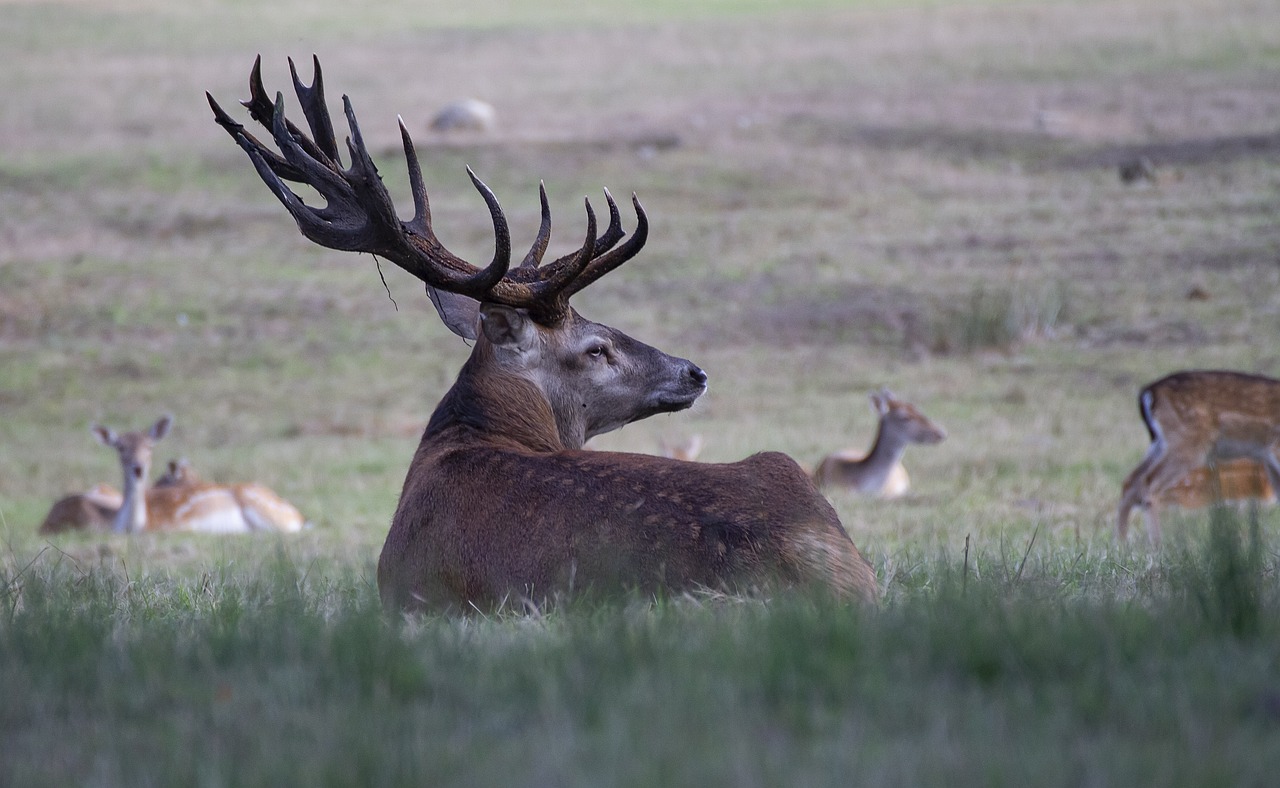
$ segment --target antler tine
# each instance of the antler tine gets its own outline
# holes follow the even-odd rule
[[[322,153],[335,163],[339,163],[337,145],[334,131],[325,100],[321,67],[317,56],[313,54],[313,83],[306,87],[300,80],[292,57],[287,59],[295,91],[312,133],[312,138]]]
[[[451,253],[442,245],[432,229],[430,206],[416,150],[403,119],[398,118],[415,210],[414,218],[403,225],[407,231],[420,239],[446,265],[459,268],[469,265]],[[490,208],[495,228],[495,256],[490,265],[466,282],[467,289],[492,288],[506,275],[510,260],[510,235],[505,217],[492,191],[468,168],[468,174]],[[356,159],[368,162],[367,166],[373,168],[359,134],[357,125],[353,125],[354,133],[359,142],[353,150],[353,167]],[[350,120],[354,123],[354,114]]]
[[[528,309],[541,321],[554,324],[568,313],[568,298],[637,254],[647,240],[647,219],[637,198],[632,197],[638,220],[636,229],[625,243],[618,206],[605,189],[610,218],[608,229],[597,238],[596,215],[586,199],[587,226],[585,240],[579,250],[542,267],[551,232],[551,216],[545,185],[540,185],[541,222],[537,236],[518,269],[510,272],[511,244],[508,222],[493,191],[468,167],[467,174],[489,209],[496,243],[492,260],[481,269],[448,251],[432,231],[430,207],[417,154],[403,119],[399,121],[415,212],[409,223],[400,221],[391,198],[368,151],[349,98],[342,97],[350,134],[346,141],[351,163],[345,170],[339,160],[336,137],[324,95],[323,78],[318,58],[313,55],[314,76],[311,85],[304,85],[291,58],[289,64],[294,87],[311,133],[310,137],[285,117],[283,96],[277,92],[274,103],[267,98],[261,75],[261,57],[256,58],[250,77],[250,100],[243,102],[254,119],[268,129],[280,153],[270,149],[233,119],[208,95],[215,119],[246,152],[261,178],[292,215],[302,235],[327,248],[370,253],[386,258],[433,288],[475,299]],[[311,207],[285,184],[285,180],[309,184],[325,199],[324,208]]]
[[[238,144],[250,146],[271,170],[280,177],[295,181],[302,181],[304,176],[281,156],[266,146],[252,134],[247,131],[244,126],[231,118],[207,91],[206,96],[218,124],[223,127]],[[246,152],[251,148],[245,147]]]
[[[587,225],[584,243],[575,256],[561,265],[553,267],[549,266],[541,271],[539,278],[531,287],[539,299],[542,311],[553,318],[567,311],[568,306],[566,293],[573,283],[576,277],[580,276],[593,260],[592,253],[593,243],[596,233],[596,219],[594,211],[588,199],[584,199],[585,209],[587,217]]]
[[[270,100],[263,83],[261,73],[261,55],[257,55],[249,80],[250,99],[240,103],[249,110],[251,117],[271,132],[273,126],[276,103]],[[340,163],[336,161],[336,155],[329,156],[297,127],[286,119],[286,127],[292,136],[310,157],[322,162],[336,173],[341,170]],[[301,173],[293,171],[286,163],[285,170],[276,170],[280,176],[297,182],[305,182],[305,178]],[[263,148],[267,161],[275,161],[284,162],[268,149]]]
[[[431,228],[431,217],[429,203],[416,150],[402,117],[397,118],[402,139],[402,144],[406,159],[411,191],[415,207],[415,216],[405,225],[413,232],[434,237]]]
[[[271,190],[295,218],[304,234],[311,237],[303,226],[303,222],[314,223],[312,212],[283,182],[280,178],[302,181],[306,179],[305,171],[269,149],[239,124],[230,118],[211,95],[205,93],[217,121],[247,153],[260,176]]]
[[[591,253],[592,257],[602,254],[618,243],[625,235],[621,223],[620,213],[616,203],[606,187],[604,191],[609,210],[610,218],[609,226],[603,234],[597,238],[590,239]],[[547,265],[548,269],[564,265],[577,258],[581,249],[567,254]]]
[[[389,193],[383,184],[366,146],[349,97],[343,95],[344,110],[351,133],[347,141],[352,164],[343,177],[357,196],[357,213],[361,207],[369,219],[374,219],[379,230],[388,236],[393,248],[379,251],[370,243],[358,250],[380,254],[428,284],[445,290],[479,298],[502,281],[510,266],[510,237],[507,222],[493,192],[468,169],[468,173],[490,209],[495,231],[495,254],[489,266],[479,269],[448,251],[431,230],[424,188],[414,147],[406,129],[401,136],[406,146],[406,158],[412,157],[411,180],[417,179],[415,190],[421,190],[423,222],[411,229],[400,222]],[[415,191],[415,208],[419,208]]]
[[[490,211],[495,233],[495,252],[491,263],[486,270],[498,271],[497,277],[489,284],[490,288],[505,276],[510,264],[511,246],[509,228],[504,214],[495,195],[489,187],[467,166],[466,171],[476,189],[480,192]]]
[[[595,245],[595,255],[597,256],[609,250],[625,236],[621,223],[620,212],[614,199],[607,187],[603,189],[610,213],[610,222],[606,232],[597,239]]]
[[[567,299],[637,255],[646,243],[649,225],[646,214],[636,194],[632,193],[632,202],[637,218],[636,228],[624,244],[592,259],[580,275],[573,278],[562,292],[562,298]]]
[[[353,178],[347,173],[330,169],[325,162],[310,155],[291,132],[284,116],[283,94],[277,93],[272,125],[273,136],[289,164],[303,174],[301,180],[316,189],[328,202],[324,208],[310,208],[282,183],[278,186],[289,192],[290,200],[282,200],[290,211],[304,236],[320,245],[343,251],[367,251],[393,259],[394,249],[386,249],[378,241],[378,225],[398,221],[388,194],[374,171],[372,181],[368,178]],[[351,170],[356,171],[366,162],[354,160]],[[355,187],[363,186],[363,196]]]
[[[526,255],[519,268],[536,268],[541,265],[542,259],[548,246],[551,229],[551,217],[548,200],[544,183],[540,181],[539,190],[541,209],[541,220],[538,233],[529,251]]]

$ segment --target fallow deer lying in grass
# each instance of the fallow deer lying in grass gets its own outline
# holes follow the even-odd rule
[[[260,176],[292,215],[303,235],[322,246],[384,257],[423,281],[445,325],[475,344],[457,379],[434,411],[410,466],[376,572],[382,600],[390,608],[492,609],[522,599],[535,603],[571,591],[742,589],[779,584],[823,587],[839,596],[875,603],[878,590],[873,570],[849,539],[834,510],[791,457],[765,452],[731,464],[695,464],[647,455],[581,450],[586,439],[649,416],[688,408],[705,391],[707,376],[700,368],[579,315],[568,303],[572,296],[636,255],[647,239],[648,219],[633,195],[638,226],[625,242],[617,205],[605,192],[611,221],[601,236],[588,200],[585,241],[578,250],[543,265],[551,221],[544,189],[541,227],[522,263],[512,268],[507,222],[492,191],[467,170],[488,206],[496,239],[493,261],[481,269],[448,252],[435,236],[417,154],[402,121],[400,127],[416,214],[401,222],[367,150],[349,100],[344,98],[351,166],[343,168],[324,96],[318,59],[312,86],[302,85],[290,61],[294,87],[311,131],[309,136],[285,118],[283,98],[267,99],[258,60],[250,78],[249,114],[269,130],[281,154],[263,145],[208,97],[217,121],[247,153]],[[310,208],[283,181],[304,182],[320,192],[326,207]]]
[[[82,530],[110,531],[123,502],[123,494],[110,485],[99,483],[84,493],[69,495],[55,502],[39,528],[39,533],[48,534]],[[195,476],[186,460],[169,461],[168,471],[152,484],[151,490],[194,482]]]
[[[205,481],[185,459],[169,461],[167,472],[156,480],[151,492],[160,498],[181,496],[186,499],[185,509],[192,514],[186,516],[199,520],[204,526],[194,530],[219,532],[275,531],[289,533],[300,531],[306,523],[296,507],[266,486],[256,482],[227,483],[223,484]],[[171,487],[180,489],[170,493],[163,491]]]
[[[870,451],[864,454],[855,450],[846,450],[829,455],[820,462],[814,473],[815,482],[821,487],[842,487],[885,498],[895,498],[904,495],[910,487],[909,477],[901,459],[908,444],[937,444],[946,438],[945,430],[929,419],[911,403],[895,398],[887,388],[870,395],[871,402],[879,417],[877,432]]]
[[[76,530],[110,530],[123,501],[123,496],[119,491],[107,484],[99,484],[84,493],[68,495],[55,502],[37,530],[42,534],[53,534]]]
[[[239,533],[253,531],[273,531],[294,532],[302,529],[303,519],[295,507],[264,486],[256,483],[221,485],[202,482],[188,469],[171,462],[168,477],[153,487],[148,485],[154,445],[166,436],[172,423],[171,416],[164,416],[145,431],[119,434],[107,427],[97,425],[92,429],[100,441],[118,452],[124,476],[123,499],[113,519],[111,530],[120,533],[148,531],[186,531],[210,533]]]
[[[1138,505],[1145,508],[1151,541],[1160,542],[1158,507],[1170,495],[1176,498],[1179,483],[1193,473],[1208,474],[1212,491],[1212,471],[1203,469],[1217,467],[1222,498],[1243,497],[1227,494],[1238,485],[1228,478],[1245,472],[1237,470],[1230,461],[1248,458],[1262,467],[1272,491],[1280,489],[1280,465],[1275,452],[1280,435],[1280,380],[1232,371],[1180,371],[1147,385],[1139,394],[1139,409],[1152,441],[1144,457],[1123,483],[1116,530],[1120,539],[1126,539],[1131,510]],[[1261,485],[1240,478],[1241,491],[1254,487],[1263,498]]]

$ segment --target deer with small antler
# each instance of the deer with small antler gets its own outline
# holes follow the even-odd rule
[[[376,570],[381,597],[389,609],[493,609],[521,599],[534,604],[577,590],[648,592],[817,585],[838,596],[876,603],[875,573],[849,538],[834,510],[791,457],[768,451],[731,464],[699,464],[639,454],[583,451],[586,439],[652,415],[686,409],[706,390],[707,375],[699,367],[581,316],[569,303],[571,297],[638,254],[647,239],[648,218],[633,195],[637,226],[627,238],[615,203],[606,191],[610,223],[599,237],[590,201],[586,202],[586,237],[579,249],[544,265],[551,228],[545,188],[541,191],[542,223],[530,250],[514,268],[506,219],[492,191],[468,169],[472,182],[487,203],[496,239],[492,262],[480,268],[450,253],[435,236],[417,154],[402,121],[400,127],[415,212],[409,221],[401,221],[367,151],[350,102],[344,97],[351,165],[343,168],[325,100],[318,59],[308,87],[289,64],[310,136],[285,118],[283,98],[267,99],[258,59],[250,77],[249,115],[269,130],[279,153],[260,142],[209,98],[216,120],[247,153],[257,172],[293,217],[302,235],[327,248],[370,253],[392,262],[424,282],[442,320],[453,332],[475,343],[468,359],[431,416],[412,461]],[[326,200],[323,208],[308,206],[284,181],[307,183]]]
[[[1126,538],[1131,510],[1140,506],[1145,512],[1151,541],[1159,543],[1161,532],[1158,512],[1159,504],[1200,505],[1217,500],[1253,498],[1270,500],[1280,488],[1280,462],[1275,451],[1280,438],[1280,380],[1241,372],[1214,370],[1179,371],[1145,386],[1138,396],[1139,409],[1151,439],[1146,455],[1123,482],[1116,529],[1120,539]]]

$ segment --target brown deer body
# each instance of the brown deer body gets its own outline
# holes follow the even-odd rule
[[[147,494],[148,513],[152,523],[151,530],[182,530],[209,533],[243,533],[261,531],[292,533],[300,531],[304,525],[304,518],[296,507],[265,485],[255,482],[221,484],[204,481],[185,460],[170,462],[166,473],[157,480]]]
[[[65,496],[54,503],[37,531],[42,534],[53,534],[76,530],[111,530],[113,524],[124,498],[121,493],[108,485],[99,484],[84,493]]]
[[[1186,509],[1203,508],[1219,502],[1234,502],[1255,500],[1265,503],[1275,503],[1276,497],[1264,466],[1252,459],[1234,459],[1218,462],[1213,467],[1205,466],[1192,469],[1175,484],[1157,497],[1152,506],[1174,506]]]
[[[1123,482],[1117,522],[1117,535],[1126,538],[1131,510],[1139,506],[1146,510],[1151,541],[1160,541],[1159,506],[1184,479],[1196,473],[1207,473],[1203,469],[1217,467],[1220,491],[1226,497],[1227,481],[1221,470],[1233,460],[1247,459],[1261,466],[1272,490],[1280,489],[1280,464],[1274,451],[1280,436],[1280,380],[1232,371],[1182,371],[1153,382],[1139,393],[1139,408],[1152,440],[1145,457]]]
[[[470,176],[488,205],[497,241],[491,264],[478,268],[452,255],[436,240],[414,146],[400,124],[416,211],[412,221],[401,222],[366,150],[348,101],[351,167],[340,166],[317,63],[312,87],[293,80],[311,130],[310,138],[283,117],[283,100],[268,101],[256,63],[246,104],[252,116],[269,128],[283,156],[259,143],[210,99],[217,121],[235,138],[307,238],[330,248],[376,253],[423,280],[446,326],[476,343],[459,376],[433,413],[408,472],[378,565],[379,592],[390,609],[485,609],[525,600],[535,603],[572,591],[742,589],[777,584],[822,587],[840,596],[874,603],[878,595],[874,572],[849,539],[836,514],[792,459],[768,452],[731,465],[699,464],[651,456],[582,450],[586,439],[651,415],[688,408],[706,388],[702,369],[581,316],[567,304],[569,297],[637,254],[647,237],[647,219],[633,196],[638,226],[625,243],[617,207],[609,196],[610,225],[599,238],[588,202],[586,239],[580,249],[543,266],[551,225],[544,191],[541,229],[523,263],[512,269],[506,219],[488,188]],[[325,209],[308,208],[281,179],[308,182],[328,201]]]
[[[879,417],[877,432],[871,449],[865,453],[854,450],[846,450],[829,455],[820,462],[814,473],[815,482],[821,487],[843,487],[865,494],[888,498],[900,497],[909,490],[909,477],[901,460],[907,446],[913,443],[927,445],[939,443],[947,437],[945,430],[929,419],[911,403],[898,399],[885,388],[869,397]]]

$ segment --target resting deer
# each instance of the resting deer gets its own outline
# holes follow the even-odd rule
[[[879,416],[877,433],[870,451],[864,454],[855,450],[845,450],[829,455],[820,462],[814,473],[815,482],[821,487],[832,486],[849,488],[862,493],[888,498],[900,497],[909,490],[910,481],[901,459],[908,444],[937,444],[946,438],[945,430],[929,419],[911,403],[895,398],[887,388],[870,395],[871,404]]]
[[[169,473],[151,488],[147,484],[155,443],[167,436],[173,418],[165,415],[146,431],[118,434],[106,426],[95,425],[93,431],[101,442],[117,451],[124,475],[123,499],[113,519],[112,530],[119,533],[150,531],[188,531],[208,533],[236,533],[265,530],[292,532],[302,529],[303,520],[296,508],[269,489],[259,484],[216,485],[199,481],[191,471],[178,462],[170,463]]]
[[[99,484],[84,493],[65,496],[54,503],[37,531],[42,534],[52,534],[75,530],[110,530],[124,498],[119,491],[106,484]]]
[[[584,440],[654,414],[687,409],[705,391],[707,376],[700,368],[578,314],[569,298],[635,256],[647,240],[648,221],[638,199],[632,198],[638,224],[629,238],[622,229],[618,208],[606,191],[610,226],[597,238],[595,216],[587,200],[585,240],[579,249],[544,265],[551,221],[545,190],[541,190],[541,225],[531,249],[512,269],[506,218],[491,190],[467,170],[488,206],[496,240],[492,262],[479,268],[447,251],[434,234],[417,154],[402,121],[400,127],[415,210],[412,220],[401,221],[367,151],[349,100],[344,98],[351,166],[343,169],[324,97],[318,59],[312,86],[304,86],[290,62],[294,86],[311,132],[310,137],[284,118],[283,98],[267,99],[258,59],[250,77],[249,114],[270,131],[283,156],[258,141],[208,97],[217,121],[247,153],[260,176],[292,215],[302,235],[327,248],[371,253],[394,263],[423,282],[446,327],[475,344],[458,377],[432,414],[410,466],[378,564],[377,576],[382,602],[392,609],[492,609],[521,599],[533,603],[576,591],[680,591],[698,588],[748,589],[759,586],[819,585],[840,596],[875,603],[878,590],[873,570],[849,539],[836,513],[795,462],[781,453],[762,453],[733,464],[697,464],[646,455],[582,450]],[[283,180],[305,182],[322,194],[324,209],[305,205]]]
[[[297,508],[265,485],[255,482],[222,484],[204,481],[185,458],[169,462],[166,473],[156,480],[152,492],[159,497],[182,497],[186,502],[182,511],[189,519],[198,519],[203,527],[185,529],[216,532],[276,531],[289,533],[301,531],[306,522]],[[172,493],[161,492],[166,487],[183,488]]]
[[[1218,467],[1222,497],[1227,497],[1227,478],[1221,470],[1233,460],[1248,459],[1261,465],[1272,490],[1280,489],[1280,464],[1274,451],[1280,437],[1280,380],[1232,371],[1180,371],[1147,385],[1139,394],[1139,409],[1152,441],[1144,457],[1123,483],[1116,530],[1120,540],[1127,537],[1129,516],[1135,505],[1145,508],[1151,541],[1160,542],[1158,506],[1187,476],[1207,467]]]

